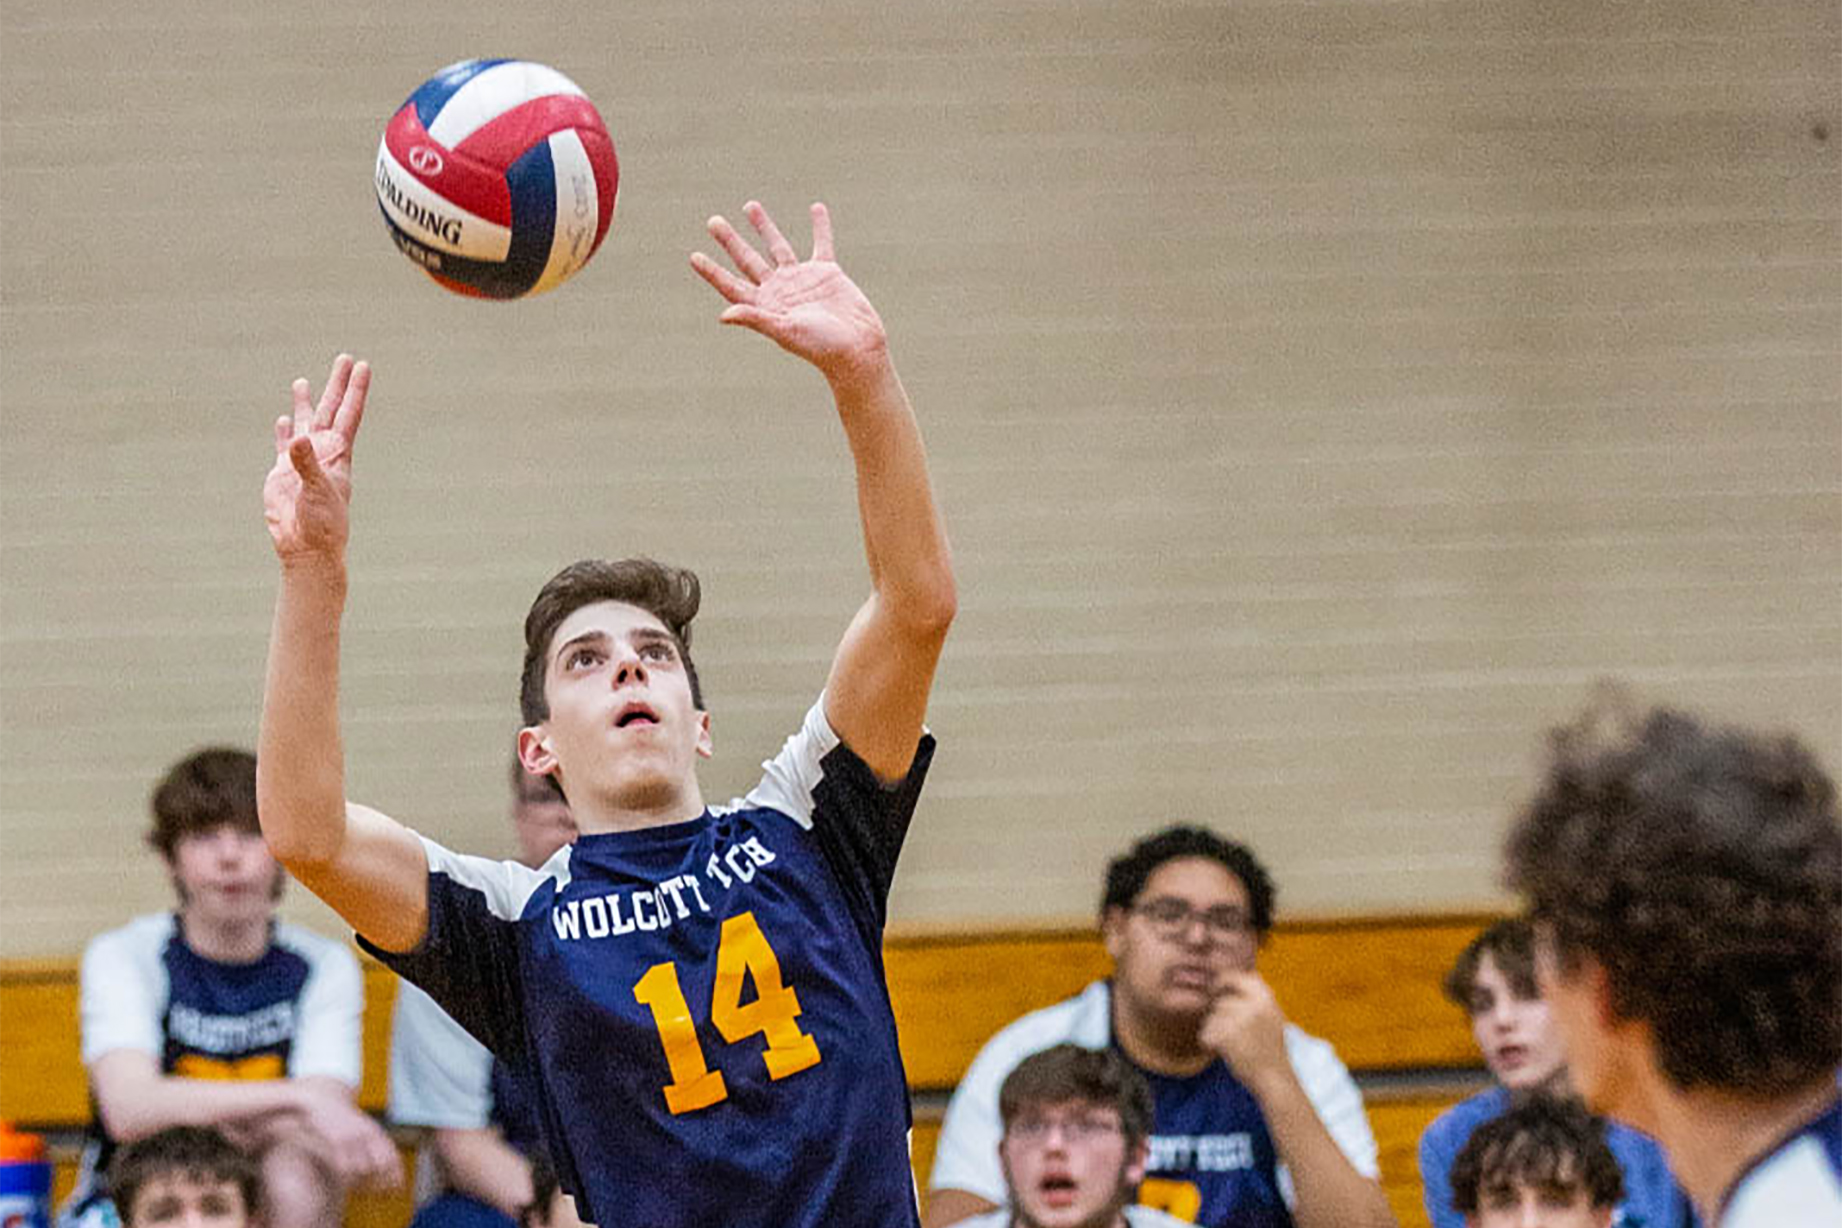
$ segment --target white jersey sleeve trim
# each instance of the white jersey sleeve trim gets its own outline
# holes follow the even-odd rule
[[[570,882],[569,855],[571,847],[566,845],[540,869],[533,869],[515,861],[497,860],[454,852],[425,836],[419,836],[424,846],[431,874],[439,874],[460,885],[477,890],[483,895],[492,914],[502,920],[517,921],[531,897],[544,883],[554,881],[559,891]]]
[[[158,1061],[162,1052],[162,1022],[170,993],[162,952],[176,930],[173,915],[168,913],[139,917],[123,927],[96,936],[86,947],[80,968],[80,1010],[81,1058],[86,1067],[108,1052],[124,1050],[146,1053]]]
[[[295,1033],[290,1048],[288,1071],[290,1077],[328,1077],[357,1088],[362,1078],[362,1023],[364,1003],[363,979],[356,957],[341,943],[285,922],[275,925],[274,944],[305,959],[310,969],[298,1002]]]
[[[1753,1170],[1743,1181],[1719,1218],[1719,1228],[1783,1228],[1842,1224],[1842,1177],[1832,1166],[1820,1141],[1807,1135],[1794,1140]]]
[[[400,983],[394,1007],[389,1072],[388,1117],[392,1124],[447,1129],[481,1129],[490,1123],[492,1058],[489,1051],[440,1008],[428,994],[408,982]]]
[[[1097,980],[1073,998],[1023,1016],[996,1033],[978,1053],[950,1100],[939,1136],[929,1184],[931,1190],[959,1189],[1001,1205],[1008,1199],[997,1147],[1003,1134],[997,1096],[1004,1078],[1026,1057],[1066,1041],[1098,1049],[1107,1046],[1110,1030],[1107,983]]]
[[[747,808],[766,808],[785,814],[807,830],[811,830],[815,803],[813,793],[823,775],[821,760],[840,744],[840,739],[829,723],[824,710],[824,696],[822,692],[807,712],[798,731],[788,738],[777,755],[762,763],[763,775],[758,784],[744,797],[733,801],[718,812]]]

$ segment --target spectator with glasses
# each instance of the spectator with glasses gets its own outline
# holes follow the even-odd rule
[[[1153,1106],[1151,1092],[1143,1077],[1116,1051],[1060,1044],[1024,1059],[1005,1079],[997,1097],[1004,1132],[997,1148],[1009,1196],[1009,1209],[998,1209],[964,1222],[963,1228],[1182,1228],[1182,1222],[1148,1207],[1130,1205],[1147,1163]]]
[[[1063,1043],[1113,1049],[1142,1074],[1153,1092],[1154,1110],[1145,1172],[1136,1200],[1188,1222],[1239,1228],[1363,1228],[1395,1224],[1380,1185],[1377,1149],[1356,1085],[1329,1045],[1288,1023],[1256,966],[1258,948],[1272,925],[1275,889],[1252,850],[1204,829],[1177,825],[1142,840],[1108,868],[1099,921],[1114,973],[1073,998],[1015,1020],[988,1041],[963,1078],[947,1110],[933,1168],[927,1225],[938,1228],[999,1208],[1010,1195],[998,1154],[1005,1127],[1000,1087],[1025,1058]]]

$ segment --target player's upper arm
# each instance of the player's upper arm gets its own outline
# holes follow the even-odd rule
[[[148,918],[97,937],[86,946],[80,969],[81,1054],[86,1066],[117,1050],[131,1050],[153,1060],[162,1050],[161,1021],[167,999],[160,950],[171,931],[170,921]]]
[[[883,782],[899,781],[907,775],[919,742],[934,674],[953,613],[950,604],[933,616],[904,616],[880,595],[873,594],[857,612],[839,645],[826,686],[826,716],[839,736]]]
[[[333,854],[323,862],[289,862],[289,868],[302,884],[332,907],[348,924],[382,950],[402,952],[416,948],[426,929],[428,913],[428,863],[421,840],[408,828],[380,812],[354,803],[347,803],[344,834]]]

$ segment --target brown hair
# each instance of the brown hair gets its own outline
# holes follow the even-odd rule
[[[150,799],[153,823],[145,839],[170,862],[181,839],[227,824],[246,834],[259,833],[256,793],[256,759],[249,751],[230,747],[211,747],[197,750],[171,767],[155,788]]]
[[[699,679],[690,655],[690,625],[700,608],[701,586],[694,572],[642,557],[617,560],[583,559],[562,569],[541,588],[525,619],[525,650],[521,678],[520,701],[522,719],[527,726],[539,724],[550,715],[545,690],[546,658],[558,626],[578,608],[606,600],[634,605],[658,617],[673,637],[685,666],[693,703],[700,712],[705,710]]]
[[[1009,1073],[999,1091],[999,1113],[1006,1130],[1024,1109],[1074,1100],[1113,1108],[1118,1112],[1128,1152],[1151,1133],[1154,1105],[1151,1089],[1142,1075],[1117,1051],[1110,1049],[1089,1049],[1070,1043],[1062,1043],[1027,1057]]]
[[[1651,1026],[1660,1068],[1677,1087],[1711,1086],[1756,1096],[1773,1096],[1832,1075],[1842,1058],[1842,826],[1837,818],[1835,787],[1811,753],[1793,737],[1711,726],[1669,707],[1638,713],[1614,691],[1551,736],[1552,760],[1544,782],[1508,836],[1507,885],[1527,897],[1536,926],[1551,934],[1562,969],[1572,971],[1586,954],[1604,968],[1615,1013]]]
[[[181,1125],[165,1128],[122,1146],[115,1154],[108,1171],[108,1191],[125,1228],[134,1228],[135,1198],[148,1182],[180,1174],[200,1182],[229,1182],[237,1187],[242,1197],[246,1219],[257,1216],[262,1198],[262,1181],[256,1160],[235,1146],[215,1127]]]
[[[1476,1127],[1454,1160],[1450,1176],[1454,1209],[1466,1216],[1475,1215],[1485,1194],[1522,1185],[1557,1189],[1584,1188],[1594,1208],[1614,1208],[1624,1194],[1622,1172],[1606,1141],[1604,1121],[1589,1114],[1578,1102],[1535,1092],[1513,1104],[1505,1113]]]
[[[1470,1012],[1478,968],[1484,956],[1489,955],[1516,995],[1524,1000],[1540,997],[1534,970],[1532,930],[1525,918],[1504,918],[1493,923],[1473,938],[1459,955],[1442,980],[1442,990],[1448,1000]]]

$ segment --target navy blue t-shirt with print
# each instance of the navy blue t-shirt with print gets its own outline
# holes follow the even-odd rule
[[[881,936],[894,867],[934,746],[924,735],[906,779],[886,787],[828,726],[821,699],[745,799],[685,822],[635,831],[584,835],[539,869],[457,855],[425,839],[430,864],[428,933],[418,950],[400,955],[366,948],[427,993],[501,1059],[533,1073],[546,1150],[586,1222],[635,1226],[893,1228],[919,1224],[907,1143],[910,1104],[881,962]]]
[[[1152,1089],[1155,1106],[1153,1134],[1147,1176],[1138,1193],[1138,1202],[1158,1207],[1190,1222],[1243,1228],[1292,1228],[1293,1221],[1281,1190],[1277,1152],[1257,1100],[1220,1060],[1194,1075],[1178,1079],[1140,1068]]]

